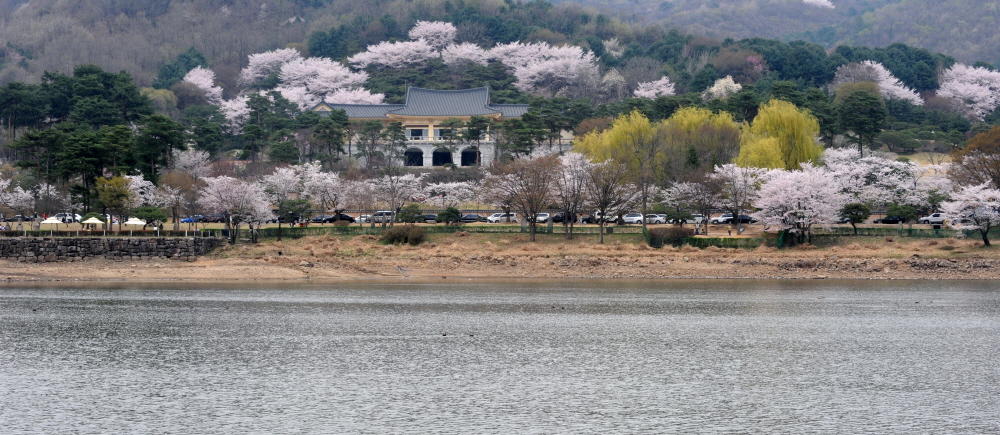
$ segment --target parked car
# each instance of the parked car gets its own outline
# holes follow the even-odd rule
[[[547,223],[550,218],[550,214],[548,213],[538,213],[536,217],[536,222],[539,223]]]
[[[376,223],[387,223],[393,221],[395,216],[395,211],[376,211],[371,217],[372,221]]]
[[[646,224],[666,224],[666,214],[648,214],[644,217]]]
[[[633,212],[626,214],[623,218],[624,224],[641,224],[644,218],[642,214]]]
[[[287,213],[284,215],[276,217],[279,223],[296,223],[302,220],[301,214],[297,213]]]
[[[734,223],[733,215],[730,213],[726,213],[718,217],[711,218],[709,222],[713,224],[730,224]],[[754,223],[758,221],[748,215],[739,215],[739,223]]]
[[[224,214],[220,213],[211,213],[204,215],[204,222],[213,223],[223,223],[226,219]]]
[[[371,223],[372,221],[372,216],[368,214],[363,214],[358,217],[358,222],[361,223]]]
[[[510,222],[514,223],[518,223],[517,217],[515,213],[495,213],[488,217],[487,218],[487,222],[492,223],[506,223],[509,216]]]
[[[552,221],[555,223],[562,223],[566,220],[565,216],[566,216],[564,212],[559,212],[552,216]],[[570,214],[570,221],[575,221],[576,219],[576,215],[574,214]]]
[[[21,221],[23,216],[19,215],[13,215],[15,216],[7,217],[5,220],[8,222],[14,222]],[[24,216],[23,219],[24,222],[32,221],[34,220],[34,216]]]
[[[63,213],[58,213],[53,217],[65,223],[81,222],[81,217],[79,214]]]
[[[589,224],[595,224],[599,223],[603,220],[601,213],[595,211],[594,213],[584,218],[582,222]],[[617,216],[613,214],[607,216],[606,221],[608,223],[617,223]]]
[[[204,222],[205,216],[201,215],[193,215],[184,218],[179,222],[184,223],[193,223]]]
[[[327,215],[323,214],[315,217],[311,219],[311,222],[316,223],[332,223],[335,221],[346,221],[351,223],[355,223],[355,218],[349,215],[343,214]]]
[[[924,224],[930,224],[937,225],[944,224],[946,220],[945,214],[941,213],[934,213],[919,219],[917,223]]]
[[[886,217],[875,219],[872,223],[881,224],[893,224],[906,223],[906,219],[899,216],[886,216]]]
[[[436,222],[437,220],[438,215],[433,213],[428,213],[424,215],[425,222],[426,221]]]
[[[460,222],[465,223],[482,222],[486,222],[487,218],[477,214],[465,214],[461,216]]]

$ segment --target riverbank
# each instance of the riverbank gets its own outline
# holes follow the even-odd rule
[[[539,235],[537,242],[530,242],[525,234],[433,234],[420,247],[381,245],[375,236],[336,237],[326,236],[226,246],[194,261],[162,260],[97,260],[32,264],[5,260],[0,278],[9,282],[32,281],[157,281],[224,282],[279,280],[335,281],[349,279],[404,277],[440,279],[469,278],[524,278],[797,279],[850,278],[873,279],[1000,279],[1000,250],[984,248],[978,240],[879,238],[844,238],[836,245],[819,248],[809,245],[780,250],[764,247],[750,250],[694,247],[652,249],[641,242],[641,236],[611,234],[602,246],[594,236],[580,236],[570,241],[559,235]]]

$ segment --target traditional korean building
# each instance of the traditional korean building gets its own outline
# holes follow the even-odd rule
[[[440,123],[449,118],[456,118],[467,122],[473,116],[481,116],[501,120],[521,117],[530,106],[522,104],[490,104],[489,87],[460,90],[436,90],[408,87],[405,104],[384,104],[372,105],[320,103],[311,109],[323,115],[336,110],[344,110],[350,120],[380,120],[402,123],[406,130],[408,145],[403,161],[404,165],[431,167],[453,164],[463,166],[472,166],[478,164],[490,164],[496,154],[495,142],[489,133],[480,143],[460,143],[449,149],[442,138]]]

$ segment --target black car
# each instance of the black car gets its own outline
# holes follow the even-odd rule
[[[221,213],[210,213],[205,215],[202,222],[211,223],[221,223],[225,222],[225,215]]]
[[[310,222],[317,223],[332,223],[335,221],[346,221],[350,223],[355,223],[356,219],[350,215],[342,214],[336,214],[334,215],[320,215],[313,218]]]
[[[427,213],[429,214],[425,214],[424,217],[425,221],[431,221],[436,222],[437,220],[438,215],[433,213]]]
[[[295,213],[288,213],[277,218],[279,223],[294,223],[301,222],[302,218],[301,214]]]
[[[565,214],[564,212],[560,212],[553,215],[552,220],[553,223],[560,223],[564,222],[565,218]],[[577,218],[575,214],[570,214],[570,221],[576,221]]]
[[[487,220],[486,218],[480,215],[476,214],[466,214],[461,216],[460,222],[464,223],[481,222],[486,222]]]
[[[906,223],[906,219],[902,217],[898,216],[887,216],[882,218],[874,220],[873,223],[880,224],[893,224]]]

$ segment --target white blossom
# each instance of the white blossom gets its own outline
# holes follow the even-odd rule
[[[953,227],[959,229],[972,229],[980,231],[984,244],[989,246],[988,234],[991,229],[1000,225],[1000,190],[991,188],[988,183],[978,185],[962,187],[959,191],[953,193],[951,201],[942,203],[941,208],[945,215],[949,217],[949,224]]]
[[[439,50],[443,48],[454,41],[457,33],[457,29],[452,23],[444,22],[438,22],[418,21],[409,33],[409,37],[413,40],[422,40],[434,48]]]
[[[727,75],[726,77],[717,79],[713,85],[704,91],[703,98],[707,101],[718,99],[723,99],[742,90],[742,86],[733,80],[732,76]]]
[[[490,54],[487,51],[472,43],[462,43],[460,44],[453,44],[444,48],[441,53],[442,58],[445,64],[449,66],[460,66],[472,63],[487,66]]]
[[[188,175],[196,179],[206,178],[211,173],[210,160],[210,156],[208,152],[199,150],[191,149],[183,151],[176,149],[172,151],[172,157],[171,161],[174,170]]]
[[[836,6],[829,0],[803,0],[803,3],[809,5],[823,8],[827,8],[832,9]]]
[[[638,98],[645,98],[654,99],[660,96],[670,96],[675,95],[675,86],[666,75],[658,80],[651,82],[638,83],[637,87],[633,94]]]
[[[767,226],[776,226],[780,229],[798,229],[804,231],[810,231],[813,225],[829,226],[838,220],[840,210],[846,202],[846,196],[842,194],[831,173],[820,167],[816,167],[809,163],[803,163],[800,170],[773,170],[766,175],[754,201],[754,206],[759,210],[751,214]]]
[[[315,57],[304,59],[294,59],[281,66],[279,76],[283,86],[292,87],[305,87],[312,93],[319,95],[327,94],[340,89],[354,89],[362,87],[369,78],[366,72],[354,72],[339,63],[327,58]]]
[[[241,70],[240,76],[238,81],[240,85],[249,85],[271,74],[279,71],[283,65],[294,60],[301,59],[301,55],[296,49],[286,48],[250,55],[248,66]]]
[[[381,93],[372,93],[363,89],[340,89],[324,97],[326,102],[336,104],[382,104],[384,100],[385,95]]]
[[[447,182],[445,183],[435,183],[425,186],[422,194],[434,205],[441,208],[456,207],[464,203],[471,202],[477,199],[478,190],[475,184],[468,182]]]
[[[225,100],[220,103],[219,107],[226,119],[225,128],[231,134],[237,134],[242,131],[242,128],[248,119],[250,114],[250,109],[247,104],[249,97],[245,95],[241,95],[230,100]]]
[[[221,103],[222,99],[222,88],[215,85],[215,74],[212,70],[198,66],[191,70],[184,76],[183,81],[190,83],[194,85],[204,92],[207,101],[213,105],[217,105]]]
[[[956,99],[968,117],[975,120],[981,120],[1000,105],[1000,72],[980,67],[971,67],[958,63],[942,73],[941,86],[936,95]]]
[[[383,41],[378,44],[369,46],[365,52],[359,53],[348,58],[349,63],[357,68],[364,68],[373,65],[395,69],[399,69],[422,64],[427,60],[438,56],[438,54],[430,44],[423,40],[396,42]]]
[[[885,99],[899,99],[908,101],[915,105],[921,105],[925,102],[915,91],[907,87],[880,63],[868,60],[860,63],[853,63],[840,66],[837,71],[834,79],[830,86],[834,90],[846,83],[874,82],[879,87],[880,93]]]

